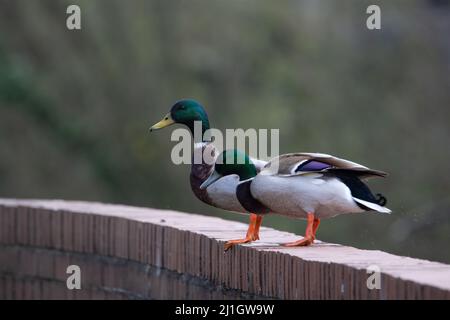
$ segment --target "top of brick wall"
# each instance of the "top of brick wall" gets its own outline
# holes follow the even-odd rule
[[[208,279],[226,287],[279,298],[400,298],[450,298],[450,265],[394,255],[376,250],[363,250],[331,243],[319,242],[310,247],[292,248],[279,247],[280,243],[295,240],[300,236],[264,227],[260,230],[261,240],[244,246],[238,246],[227,252],[223,252],[223,241],[243,237],[248,225],[218,218],[172,211],[88,202],[49,200],[30,200],[0,199],[0,243],[43,247],[125,258]],[[378,266],[382,274],[382,290],[367,290],[366,283],[367,276],[366,269],[373,265]],[[20,229],[25,222],[35,235]]]

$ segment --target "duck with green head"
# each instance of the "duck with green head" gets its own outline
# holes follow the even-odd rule
[[[269,213],[273,213],[298,218],[307,219],[307,226],[305,236],[300,240],[284,244],[286,246],[308,246],[314,242],[321,219],[347,213],[357,213],[369,211],[381,213],[391,213],[389,209],[385,207],[386,199],[379,193],[376,197],[363,181],[368,178],[387,176],[384,172],[373,170],[353,162],[325,154],[313,153],[296,153],[282,155],[273,159],[258,173],[254,164],[250,158],[235,150],[227,150],[220,155],[211,175],[200,187],[207,188],[211,184],[229,175],[237,175],[241,179],[236,188],[236,196],[241,205],[247,210],[260,216]],[[239,158],[245,160],[237,164]]]
[[[215,181],[204,188],[199,188],[210,176],[213,171],[214,163],[209,163],[202,158],[201,163],[195,163],[192,161],[190,177],[190,182],[191,188],[197,198],[207,204],[229,211],[248,214],[249,213],[240,203],[236,195],[236,189],[239,183],[240,179],[239,175],[227,175]],[[205,134],[210,127],[208,116],[202,105],[197,101],[190,99],[184,99],[176,102],[171,108],[170,112],[163,117],[163,119],[151,127],[150,131],[161,129],[174,124],[180,124],[186,126],[190,131],[194,139],[194,153],[199,151],[203,155],[205,151],[215,157],[217,152],[215,147]],[[242,239],[232,240],[228,241],[225,245],[225,251],[238,243],[245,243],[259,239],[259,227],[261,223],[261,217],[253,213],[250,213],[250,222],[246,237]],[[201,138],[194,134],[195,121],[201,122],[202,133]],[[265,165],[265,162],[254,159],[252,163],[256,164],[254,167],[257,172]]]

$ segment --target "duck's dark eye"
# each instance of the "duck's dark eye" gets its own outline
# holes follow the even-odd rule
[[[183,105],[181,105],[180,108],[181,110],[185,110],[187,108]]]

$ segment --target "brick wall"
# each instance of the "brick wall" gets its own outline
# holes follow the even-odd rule
[[[450,299],[450,265],[393,255],[380,251],[364,250],[321,242],[306,248],[279,248],[279,243],[298,239],[296,235],[267,228],[260,229],[262,240],[250,245],[236,247],[228,252],[223,252],[224,240],[242,237],[247,229],[245,224],[216,218],[178,212],[95,203],[59,201],[41,201],[0,199],[0,299],[225,299],[229,298],[334,299]],[[68,265],[78,265],[81,269],[81,290],[68,290],[66,284]],[[381,270],[381,289],[368,290],[367,285],[367,267],[376,265]]]

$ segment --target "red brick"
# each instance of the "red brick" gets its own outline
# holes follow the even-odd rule
[[[74,245],[73,213],[65,211],[62,215],[63,228],[62,233],[63,238],[62,239],[62,249],[69,251],[73,251],[75,246]]]
[[[50,217],[50,226],[51,224],[50,231],[50,247],[56,249],[61,249],[63,246],[63,214],[58,211],[54,211],[56,212],[51,212]]]

